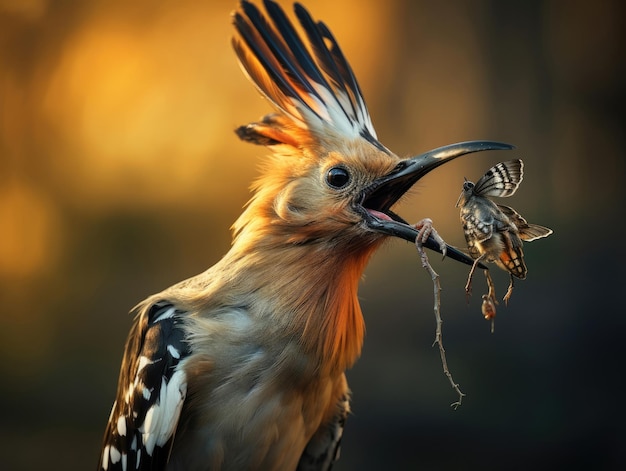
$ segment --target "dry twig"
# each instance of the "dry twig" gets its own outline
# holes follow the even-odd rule
[[[441,298],[440,296],[441,288],[439,280],[439,276],[434,270],[430,264],[427,256],[423,248],[421,239],[419,236],[416,241],[416,246],[422,262],[422,265],[430,275],[433,282],[434,290],[434,312],[436,320],[436,331],[435,338],[433,345],[438,345],[444,373],[448,378],[453,389],[458,393],[460,399],[450,405],[456,410],[461,405],[462,399],[465,395],[460,389],[458,384],[454,382],[453,378],[449,370],[447,363],[445,351],[442,340],[442,320],[440,311],[441,307]]]

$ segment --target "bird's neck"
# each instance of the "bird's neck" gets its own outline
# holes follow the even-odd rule
[[[273,334],[297,340],[304,351],[315,358],[320,369],[343,371],[354,363],[360,354],[365,330],[362,314],[357,295],[358,285],[363,272],[373,250],[348,251],[323,243],[297,245],[275,241],[268,243],[261,241],[254,247],[241,247],[236,243],[225,258],[225,262],[241,268],[234,276],[240,289],[246,292],[254,292],[254,299],[263,300],[256,313],[265,317],[275,330]]]

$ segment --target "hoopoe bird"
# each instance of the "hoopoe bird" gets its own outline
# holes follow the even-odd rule
[[[493,202],[490,197],[509,197],[515,193],[523,179],[523,160],[518,159],[495,164],[475,184],[466,179],[456,205],[460,210],[460,217],[469,252],[475,261],[470,271],[466,287],[466,293],[470,291],[472,275],[478,263],[483,260],[494,263],[510,275],[510,283],[503,300],[508,303],[514,286],[514,277],[524,280],[527,274],[527,267],[524,260],[522,240],[528,242],[548,236],[554,232],[546,227],[535,224],[530,224],[513,208]],[[483,312],[486,319],[493,319],[495,297],[492,293],[492,284],[489,276],[490,292],[487,299],[483,298]]]
[[[99,467],[104,470],[328,470],[336,459],[351,397],[344,372],[359,358],[364,336],[364,323],[357,295],[358,282],[373,252],[391,236],[414,242],[418,236],[425,246],[469,265],[474,260],[434,236],[429,219],[412,226],[390,209],[423,175],[460,155],[491,149],[511,149],[509,145],[484,140],[450,145],[412,158],[399,158],[379,142],[354,73],[326,24],[315,21],[299,3],[294,6],[300,33],[275,1],[264,0],[264,11],[244,0],[232,17],[235,29],[232,44],[244,71],[276,112],[235,131],[242,140],[268,147],[273,153],[253,189],[253,196],[233,226],[233,244],[224,257],[206,271],[139,302],[124,352],[116,397],[105,432]]]

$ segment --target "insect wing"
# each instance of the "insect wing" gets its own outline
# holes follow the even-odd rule
[[[519,186],[523,178],[523,163],[521,159],[511,160],[512,161],[501,162],[495,165],[491,168],[479,179],[474,188],[474,194],[483,197],[507,197],[513,195]]]
[[[524,260],[522,246],[522,242],[515,232],[507,231],[500,234],[503,245],[503,247],[498,257],[498,264],[512,275],[521,279],[525,279],[527,272],[527,268]]]
[[[501,212],[506,215],[517,228],[519,233],[519,236],[522,240],[527,242],[546,237],[553,233],[553,231],[546,227],[534,224],[530,224],[516,211],[512,208],[504,205],[497,205]]]

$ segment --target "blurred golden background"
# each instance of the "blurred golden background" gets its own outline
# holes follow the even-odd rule
[[[358,76],[381,141],[401,156],[472,138],[499,140],[517,145],[512,153],[487,153],[459,159],[428,176],[398,209],[411,222],[429,216],[448,243],[464,245],[456,202],[464,177],[474,181],[497,161],[520,157],[525,161],[525,182],[508,202],[530,221],[554,228],[552,237],[525,246],[530,277],[517,285],[508,309],[500,305],[494,336],[480,314],[481,275],[475,279],[474,296],[466,306],[463,289],[467,269],[430,256],[443,284],[444,341],[451,371],[467,396],[459,411],[448,408],[456,398],[445,377],[433,341],[432,285],[412,246],[401,241],[389,242],[371,262],[360,292],[368,329],[363,357],[348,376],[355,395],[337,470],[394,469],[487,469],[622,468],[626,462],[623,406],[625,319],[621,292],[624,288],[624,113],[626,89],[623,48],[625,8],[621,1],[510,1],[319,0],[306,2],[313,15],[329,24]],[[232,130],[271,111],[240,72],[229,42],[234,1],[150,0],[117,1],[0,0],[0,377],[0,447],[5,469],[93,469],[114,395],[122,349],[132,318],[126,313],[143,298],[211,266],[230,246],[229,228],[250,195],[248,189],[267,150],[239,142]],[[499,271],[494,277],[502,295],[509,278]]]

